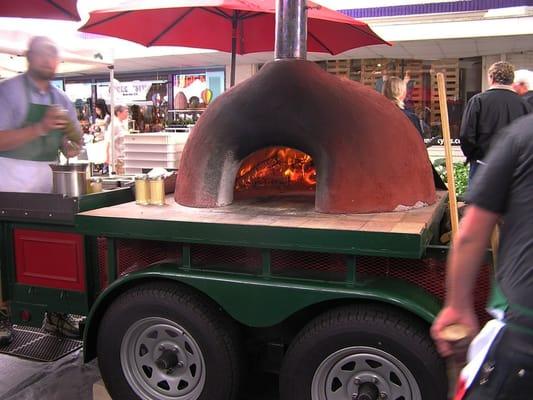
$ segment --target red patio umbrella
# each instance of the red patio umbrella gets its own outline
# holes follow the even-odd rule
[[[77,8],[77,0],[2,0],[0,3],[0,17],[38,18],[78,21],[81,21]]]
[[[243,54],[273,50],[275,43],[275,0],[129,0],[113,8],[91,12],[89,20],[79,30],[85,32],[112,36],[136,42],[146,46],[179,46],[219,50],[232,53],[232,86],[234,82],[235,54]],[[366,24],[338,12],[308,1],[308,28],[307,49],[311,52],[325,52],[333,55],[362,46],[388,43],[375,34]]]

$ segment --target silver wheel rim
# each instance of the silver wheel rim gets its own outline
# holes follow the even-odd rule
[[[197,400],[204,387],[206,374],[204,357],[199,346],[192,336],[178,324],[170,320],[156,317],[140,319],[128,329],[122,341],[120,352],[122,370],[132,390],[142,399],[173,400]],[[162,368],[159,361],[164,354],[170,354],[173,362],[171,368]]]
[[[421,393],[415,378],[408,368],[399,360],[390,354],[379,349],[361,346],[356,346],[342,349],[328,356],[318,367],[313,377],[311,388],[312,400],[351,400],[356,399],[362,384],[367,383],[374,384],[379,393],[378,400],[421,400]]]

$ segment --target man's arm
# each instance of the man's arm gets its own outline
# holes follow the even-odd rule
[[[461,324],[467,326],[473,335],[479,328],[474,309],[473,288],[489,242],[490,236],[499,218],[499,214],[486,210],[475,205],[470,205],[467,210],[462,220],[448,257],[447,278],[447,294],[444,308],[437,317],[431,329],[431,333],[442,356],[448,356],[452,354],[452,349],[449,343],[441,338],[442,328],[454,324]]]
[[[474,96],[467,104],[461,120],[460,132],[461,148],[467,160],[476,159],[478,154],[477,135],[477,128],[479,116],[479,100]]]
[[[34,140],[40,136],[45,135],[51,130],[62,129],[65,127],[65,120],[62,118],[58,109],[54,107],[50,107],[45,114],[42,120],[39,122],[26,127],[15,129],[0,131],[0,151],[7,151],[15,149],[25,144]]]
[[[67,109],[69,122],[65,128],[65,137],[62,145],[61,150],[65,157],[69,158],[77,156],[80,152],[82,147],[82,133],[81,126],[77,118],[76,110],[72,102],[69,99],[66,103],[66,107]]]
[[[22,128],[17,129],[0,131],[0,151],[6,151],[13,150],[25,144],[34,140],[40,136],[45,133],[40,122],[32,125]]]

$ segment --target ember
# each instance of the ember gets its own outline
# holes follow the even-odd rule
[[[311,157],[303,152],[291,148],[281,147],[270,147],[254,153],[244,160],[236,178],[235,187],[235,192],[253,191],[268,188],[275,191],[282,192],[296,190],[305,190],[314,191],[316,187],[316,171]]]

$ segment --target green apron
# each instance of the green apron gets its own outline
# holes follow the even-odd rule
[[[15,149],[6,151],[0,151],[0,157],[33,161],[53,161],[57,160],[58,154],[58,150],[62,147],[64,134],[59,130],[53,130],[44,135],[34,139]],[[21,128],[40,122],[43,118],[50,105],[44,105],[31,103],[29,79],[26,74],[24,78],[26,96],[28,105],[28,111],[24,122]],[[50,90],[50,102],[54,105],[54,99],[53,92]]]

